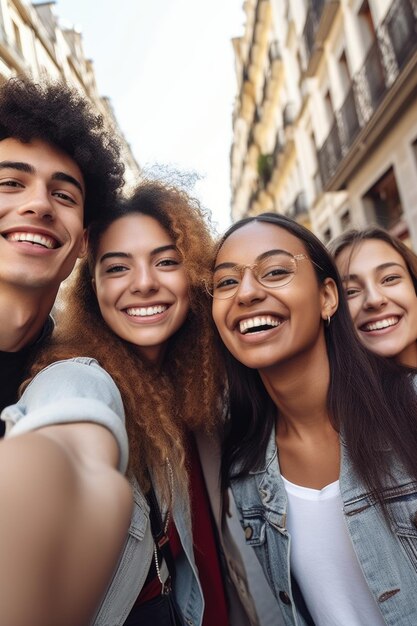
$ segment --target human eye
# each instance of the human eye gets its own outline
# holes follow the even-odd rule
[[[126,272],[128,268],[125,266],[121,264],[116,264],[110,266],[105,269],[105,273],[108,274],[117,274]]]
[[[25,186],[20,182],[16,180],[12,179],[2,179],[4,180],[0,180],[0,186],[6,189],[9,188],[13,189],[22,188]]]
[[[222,276],[218,278],[213,281],[213,292],[224,292],[233,289],[239,285],[239,280],[238,276],[228,275],[226,276]]]
[[[396,284],[401,280],[402,276],[398,274],[390,274],[382,278],[382,284],[389,285],[387,286],[391,285]]]
[[[294,274],[296,268],[295,263],[290,259],[272,259],[258,268],[259,277],[262,282],[278,284],[289,280],[287,279]]]
[[[174,258],[170,257],[169,258],[165,258],[161,259],[156,262],[156,267],[167,268],[171,268],[179,266],[181,262],[178,258]]]
[[[52,195],[59,200],[64,202],[68,204],[75,205],[77,204],[77,200],[72,195],[67,192],[63,191],[54,191]]]
[[[348,299],[352,298],[359,294],[361,292],[360,291],[359,287],[355,286],[347,285],[345,287],[345,293]]]

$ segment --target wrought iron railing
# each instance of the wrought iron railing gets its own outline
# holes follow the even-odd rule
[[[355,139],[363,127],[367,124],[398,77],[401,71],[413,53],[417,51],[417,0],[394,0],[390,9],[380,26],[376,30],[376,38],[367,55],[363,65],[353,78],[351,86],[342,106],[335,114],[335,121],[327,138],[318,152],[319,168],[324,187],[334,175],[339,167],[342,159],[348,152]]]
[[[344,156],[351,145],[359,130],[360,126],[357,110],[357,105],[355,99],[355,92],[352,85],[343,104],[339,111],[336,114],[337,123],[339,131],[340,137],[341,150]]]
[[[319,166],[322,180],[325,186],[326,183],[336,170],[342,158],[342,149],[340,141],[337,122],[335,120],[327,138],[318,153]]]
[[[310,57],[314,48],[316,32],[317,32],[325,4],[325,0],[310,0],[307,13],[303,34],[308,57]]]

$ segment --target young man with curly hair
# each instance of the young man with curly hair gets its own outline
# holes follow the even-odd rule
[[[111,403],[102,401],[101,390],[105,382],[97,375],[97,396],[95,402],[71,402],[71,391],[63,377],[57,376],[55,385],[30,387],[28,414],[15,415],[12,407],[3,411],[3,418],[14,427],[0,445],[0,600],[1,622],[10,626],[81,626],[87,624],[115,566],[129,523],[131,508],[130,488],[117,469],[125,471],[127,463],[127,442],[124,427],[116,413],[107,407],[122,403],[115,387]],[[36,351],[49,336],[52,324],[49,315],[61,283],[70,273],[77,259],[85,250],[84,228],[112,201],[124,180],[118,145],[88,102],[76,91],[61,83],[37,84],[26,78],[8,80],[0,89],[0,373],[0,410],[16,401],[18,388]]]

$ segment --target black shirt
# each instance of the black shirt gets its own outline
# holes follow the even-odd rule
[[[28,369],[37,351],[43,343],[51,334],[53,327],[53,319],[49,317],[42,331],[41,335],[35,343],[17,352],[4,352],[0,351],[0,412],[7,406],[15,403],[18,398],[18,389],[28,372]],[[0,437],[4,436],[5,427],[5,423],[0,419]]]

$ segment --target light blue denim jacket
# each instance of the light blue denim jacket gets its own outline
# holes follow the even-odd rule
[[[341,454],[340,487],[346,526],[369,588],[374,597],[386,623],[391,626],[417,626],[417,483],[409,477],[400,464],[393,462],[391,466],[393,486],[386,488],[384,496],[389,514],[391,530],[387,524],[380,509],[353,469],[345,445],[342,440]],[[287,498],[280,472],[274,430],[270,438],[263,467],[241,479],[232,479],[231,486],[247,541],[254,549],[280,607],[285,626],[305,626],[305,621],[296,610],[291,586],[290,569],[290,557],[291,537],[286,528]],[[234,467],[231,475],[237,474],[238,467]],[[391,454],[385,451],[380,454]]]
[[[7,436],[14,436],[53,424],[87,421],[101,424],[112,432],[119,446],[120,453],[119,468],[122,473],[126,471],[128,460],[128,443],[124,423],[125,417],[121,395],[111,376],[92,358],[80,357],[57,362],[42,370],[29,384],[18,403],[3,410],[2,417],[7,423]],[[93,626],[121,626],[124,622],[134,604],[147,576],[153,556],[153,540],[150,528],[148,505],[135,480],[132,480],[134,507],[130,526],[124,549],[111,582],[93,621]],[[202,436],[200,449],[210,496],[227,565],[226,582],[227,590],[231,603],[231,623],[235,626],[257,626],[257,619],[253,603],[248,592],[244,569],[232,539],[223,527],[223,517],[220,513],[220,493],[217,485],[220,457],[214,454],[214,441],[207,442]],[[178,496],[174,498],[173,517],[184,551],[176,561],[176,593],[178,604],[188,625],[201,626],[204,607],[203,597],[194,559],[189,501]]]
[[[6,422],[7,436],[14,436],[53,424],[86,421],[102,424],[114,434],[120,450],[119,470],[126,472],[128,457],[128,443],[124,424],[125,418],[123,405],[119,390],[107,372],[92,358],[80,357],[54,363],[43,370],[32,380],[17,403],[3,410],[2,417]],[[147,576],[153,556],[153,541],[149,520],[149,507],[137,484],[133,480],[134,507],[128,537],[114,576],[93,622],[94,626],[121,626],[132,608]],[[178,497],[174,499],[173,517],[185,552],[176,560],[177,577],[176,592],[179,605],[188,624],[197,626],[201,625],[204,606],[203,598],[194,560],[189,504]]]
[[[123,552],[115,573],[96,616],[93,622],[93,626],[121,626],[125,621],[137,598],[147,576],[153,557],[153,540],[150,527],[149,516],[149,507],[146,500],[140,490],[136,481],[133,481],[134,509],[128,536]],[[178,604],[186,622],[191,626],[201,626],[204,607],[204,602],[194,559],[189,511],[189,503],[178,497],[174,500],[173,517],[184,551],[176,561],[176,579],[175,592]]]
[[[95,359],[85,357],[56,361],[38,373],[26,388],[18,402],[4,409],[0,416],[6,423],[6,437],[15,436],[48,426],[59,424],[81,422],[92,422],[102,425],[112,432],[119,447],[119,469],[122,473],[126,472],[128,461],[128,440],[124,424],[125,416],[121,396],[117,387],[107,372],[100,367]]]

